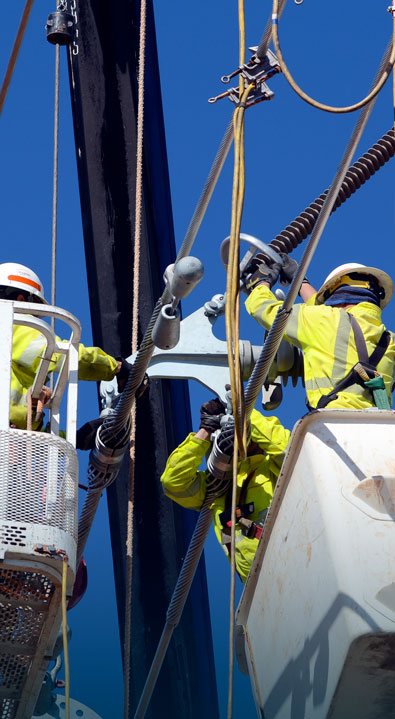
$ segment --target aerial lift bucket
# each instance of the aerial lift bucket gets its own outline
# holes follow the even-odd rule
[[[295,427],[253,565],[238,608],[236,649],[240,669],[250,675],[258,715],[267,719],[377,719],[394,715],[395,697],[395,412],[373,409],[368,411],[320,410],[303,417]]]
[[[65,557],[68,565],[66,594],[71,596],[76,570],[76,548],[78,528],[78,465],[75,444],[76,409],[76,391],[80,329],[78,321],[70,314],[53,307],[0,301],[0,323],[3,341],[0,351],[0,391],[3,399],[0,409],[0,719],[29,719],[32,715],[61,623],[62,567]],[[33,397],[38,395],[44,383],[50,361],[54,351],[64,354],[65,358],[50,400],[51,432],[47,433],[17,429],[9,426],[9,406],[13,328],[14,324],[25,324],[42,332],[45,349],[32,391]],[[56,316],[72,326],[71,342],[59,344],[50,326],[35,315]],[[66,439],[59,437],[59,407],[63,391],[68,383]]]

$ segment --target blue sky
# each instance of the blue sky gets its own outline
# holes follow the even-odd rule
[[[238,65],[237,3],[203,1],[196,3],[154,1],[160,69],[176,239],[179,247],[233,109],[227,99],[210,106],[206,100],[224,89],[219,79]],[[55,9],[55,3],[44,0],[35,4],[0,124],[1,178],[1,261],[20,261],[36,270],[50,296],[53,120],[54,48],[46,42],[44,25],[48,14]],[[276,98],[246,112],[246,193],[242,230],[268,242],[330,184],[356,120],[356,114],[336,116],[313,110],[295,95],[282,75],[269,81]],[[299,6],[289,0],[280,24],[280,39],[285,59],[301,87],[318,99],[333,104],[350,104],[366,94],[392,31],[392,21],[386,4],[361,0],[359,4],[306,0]],[[72,696],[86,703],[107,719],[122,716],[122,678],[106,509],[104,497],[86,551],[91,580],[85,601],[69,615],[73,634],[71,645]],[[308,273],[310,281],[318,287],[332,268],[350,260],[394,271],[394,170],[391,161],[330,219]],[[81,318],[85,345],[91,342],[89,312],[75,158],[64,51],[62,54],[61,121],[57,303]],[[219,257],[219,247],[230,228],[232,157],[231,152],[192,251],[205,263],[205,278],[183,305],[184,317],[225,287],[225,275]],[[221,549],[210,535],[206,554],[222,719],[226,714],[226,694],[229,570]],[[389,129],[393,121],[392,78],[379,96],[357,154],[362,153]],[[4,72],[24,2],[17,0],[4,6],[0,34],[0,75]],[[246,2],[246,45],[257,45],[271,11],[270,2]],[[283,403],[276,414],[290,428],[305,411],[303,390],[288,385]],[[256,716],[247,680],[236,678],[235,712],[247,719]],[[81,385],[79,423],[96,413],[96,390],[87,383]],[[241,337],[257,345],[262,339],[261,329],[242,311]],[[195,428],[201,403],[210,395],[201,387],[191,385],[191,401]],[[395,328],[394,303],[385,310],[384,319],[388,327]],[[86,460],[82,457],[80,478],[85,480]],[[303,247],[292,253],[299,260]],[[218,335],[224,337],[224,326],[219,326]]]

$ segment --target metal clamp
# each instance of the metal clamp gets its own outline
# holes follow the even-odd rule
[[[249,61],[235,70],[231,74],[222,76],[221,81],[226,84],[235,76],[241,74],[248,86],[251,82],[254,86],[246,102],[247,107],[254,105],[262,101],[272,99],[275,95],[266,84],[266,80],[276,74],[282,71],[276,57],[272,51],[268,50],[265,56],[261,59],[257,54],[258,46],[248,48],[253,54]],[[212,104],[218,100],[227,97],[236,104],[240,103],[239,92],[239,88],[235,87],[207,100]]]

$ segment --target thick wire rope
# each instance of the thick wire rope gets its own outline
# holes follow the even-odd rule
[[[203,549],[211,525],[212,517],[211,506],[213,499],[207,497],[200,511],[190,543],[166,614],[166,622],[139,701],[135,714],[133,719],[140,719],[144,717],[172,635],[179,622]]]
[[[258,58],[263,59],[267,52],[270,43],[272,39],[273,29],[272,20],[271,17],[266,26],[260,41],[256,54]],[[280,18],[283,12],[287,0],[280,0],[279,4],[278,13],[278,18]]]
[[[56,43],[55,52],[55,75],[54,98],[54,138],[53,161],[53,191],[52,214],[52,239],[51,262],[51,305],[56,306],[56,276],[57,254],[57,217],[58,195],[58,161],[59,139],[59,93],[60,45]],[[50,374],[50,386],[51,392],[53,391],[54,381],[53,373]],[[51,316],[51,327],[55,332],[55,318]]]
[[[278,29],[279,0],[273,0],[272,26],[273,24],[272,33],[274,46],[276,55],[283,73],[294,91],[306,102],[316,108],[325,111],[333,113],[347,113],[355,111],[362,108],[374,98],[375,98],[382,88],[390,75],[395,59],[395,43],[393,43],[392,50],[387,66],[385,66],[368,95],[360,101],[352,105],[341,107],[331,106],[317,101],[309,96],[298,86],[285,63],[280,46],[279,40]]]
[[[137,136],[135,211],[134,257],[133,274],[133,299],[131,351],[133,355],[138,349],[139,294],[140,276],[141,236],[143,197],[143,144],[144,110],[145,53],[146,33],[146,0],[141,0],[140,13],[139,56],[138,81]],[[124,641],[124,719],[128,719],[130,708],[130,660],[132,581],[133,567],[133,532],[134,494],[136,447],[136,405],[134,401],[131,411],[130,455],[129,474],[129,486],[127,518],[126,559],[126,587]]]
[[[246,388],[246,413],[248,418],[254,406],[262,385],[266,378],[270,367],[281,341],[302,281],[306,273],[330,215],[334,204],[338,195],[348,168],[351,162],[374,105],[377,95],[361,111],[332,184],[325,199],[308,243],[283,305],[279,308],[262,350]],[[391,46],[388,46],[378,72],[378,76],[388,62]]]
[[[63,645],[65,674],[65,719],[70,719],[70,674],[69,655],[67,629],[67,579],[68,559],[67,555],[64,555],[62,563],[62,595],[61,599],[62,613],[62,629]]]
[[[55,79],[54,102],[54,142],[53,165],[53,192],[52,215],[52,252],[51,275],[51,304],[56,306],[56,272],[57,250],[57,216],[58,194],[58,158],[59,136],[59,79],[60,57],[60,46],[56,43],[55,52]],[[52,325],[54,326],[54,318],[51,318]]]
[[[1,115],[8,90],[11,81],[18,56],[33,4],[34,0],[27,0],[23,12],[9,60],[4,77],[2,85],[0,89],[0,115]]]

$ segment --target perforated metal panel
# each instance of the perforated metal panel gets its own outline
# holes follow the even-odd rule
[[[12,570],[0,566],[0,719],[14,719],[23,694],[24,685],[33,660],[38,650],[48,614],[49,606],[54,595],[55,585],[44,573]]]
[[[60,594],[61,556],[65,551],[69,557],[68,588],[70,592],[74,580],[76,545],[78,530],[77,498],[78,488],[78,463],[75,449],[63,439],[53,435],[14,429],[0,431],[0,719],[19,719],[31,716],[47,663],[46,656],[52,645],[60,626]],[[60,558],[48,556],[45,551],[49,545],[60,551]],[[41,546],[45,554],[37,553]]]
[[[2,460],[0,464],[0,543],[12,546],[24,546],[25,535],[23,527],[18,522],[43,524],[61,529],[77,540],[77,487],[78,465],[76,453],[73,447],[60,438],[52,435],[11,429],[0,431],[0,456]]]

